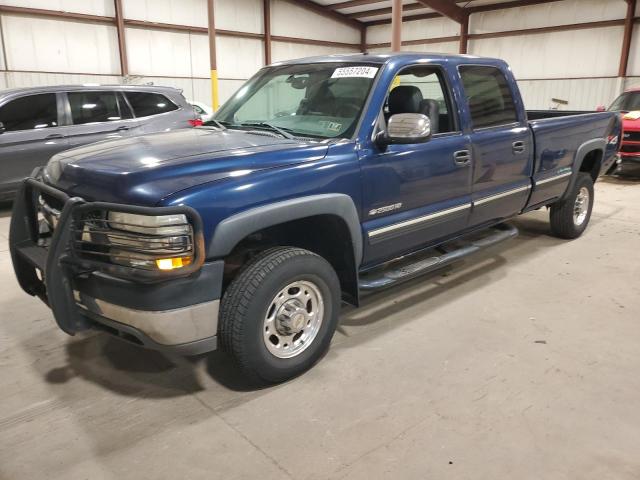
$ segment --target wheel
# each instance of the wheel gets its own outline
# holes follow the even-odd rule
[[[277,247],[265,251],[253,258],[232,281],[222,299],[219,321],[219,337],[222,348],[232,355],[246,376],[257,383],[278,383],[299,375],[315,364],[328,348],[337,325],[341,301],[339,281],[333,268],[325,259],[309,251],[293,247]]]
[[[589,222],[592,210],[594,199],[593,181],[591,177],[588,173],[580,172],[571,192],[564,200],[552,204],[550,210],[550,218],[551,230],[554,235],[561,238],[572,239],[579,237],[585,230]]]

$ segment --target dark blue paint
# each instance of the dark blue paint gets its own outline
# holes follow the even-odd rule
[[[295,141],[244,132],[200,128],[98,143],[55,156],[48,168],[49,181],[69,192],[89,199],[141,205],[188,205],[196,209],[203,219],[205,239],[208,244],[218,223],[232,214],[254,207],[292,198],[325,193],[344,193],[352,198],[360,216],[365,237],[370,230],[416,218],[522,186],[572,168],[577,149],[587,140],[620,135],[620,122],[615,113],[599,113],[539,120],[528,122],[517,85],[507,64],[497,59],[426,54],[394,54],[321,57],[283,63],[350,62],[377,64],[380,68],[358,128],[353,138],[320,143]],[[381,150],[371,138],[392,79],[404,67],[415,64],[436,65],[442,69],[449,85],[461,132],[438,135],[421,145],[394,145]],[[439,219],[427,227],[405,230],[376,242],[365,241],[364,268],[457,235],[475,227],[499,221],[521,212],[534,199],[529,190],[519,194]],[[464,64],[479,64],[497,67],[505,73],[518,111],[518,121],[515,125],[473,131],[457,67]],[[554,185],[552,191],[540,189],[533,194],[536,201],[551,200],[569,184],[568,178]],[[454,164],[453,151],[471,148],[473,159],[471,166],[461,167]],[[382,215],[370,215],[369,210],[397,203],[403,204],[398,208]],[[512,151],[512,143],[517,140],[524,141],[526,152],[516,155]],[[612,161],[616,145],[607,145],[605,161]]]

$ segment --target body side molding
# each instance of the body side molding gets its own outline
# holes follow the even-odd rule
[[[320,194],[309,196],[301,197],[269,204],[244,211],[229,217],[219,223],[216,228],[207,250],[207,258],[222,257],[230,253],[237,243],[245,237],[262,229],[287,222],[317,215],[334,215],[341,218],[346,224],[350,232],[356,266],[358,268],[362,260],[363,248],[363,242],[361,226],[357,210],[351,197],[345,194]]]

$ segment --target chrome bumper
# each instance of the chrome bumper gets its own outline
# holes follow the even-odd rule
[[[92,314],[92,318],[97,321],[105,320],[121,324],[143,334],[154,342],[155,346],[170,347],[199,342],[215,337],[217,331],[219,304],[219,300],[215,300],[185,307],[168,310],[154,311],[146,311],[129,308],[114,304],[82,294],[76,290],[74,294],[76,303],[79,307]],[[117,326],[108,322],[108,326],[117,328]],[[142,338],[141,343],[146,343]]]

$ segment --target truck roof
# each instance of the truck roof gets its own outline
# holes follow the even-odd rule
[[[365,53],[339,54],[309,57],[279,62],[275,62],[271,65],[290,65],[312,63],[351,62],[358,63],[371,63],[386,64],[393,60],[399,60],[403,62],[408,62],[420,60],[452,60],[456,63],[477,63],[480,59],[482,63],[491,64],[504,64],[503,60],[495,58],[483,57],[463,54],[447,54],[420,52],[385,52],[383,53]]]

